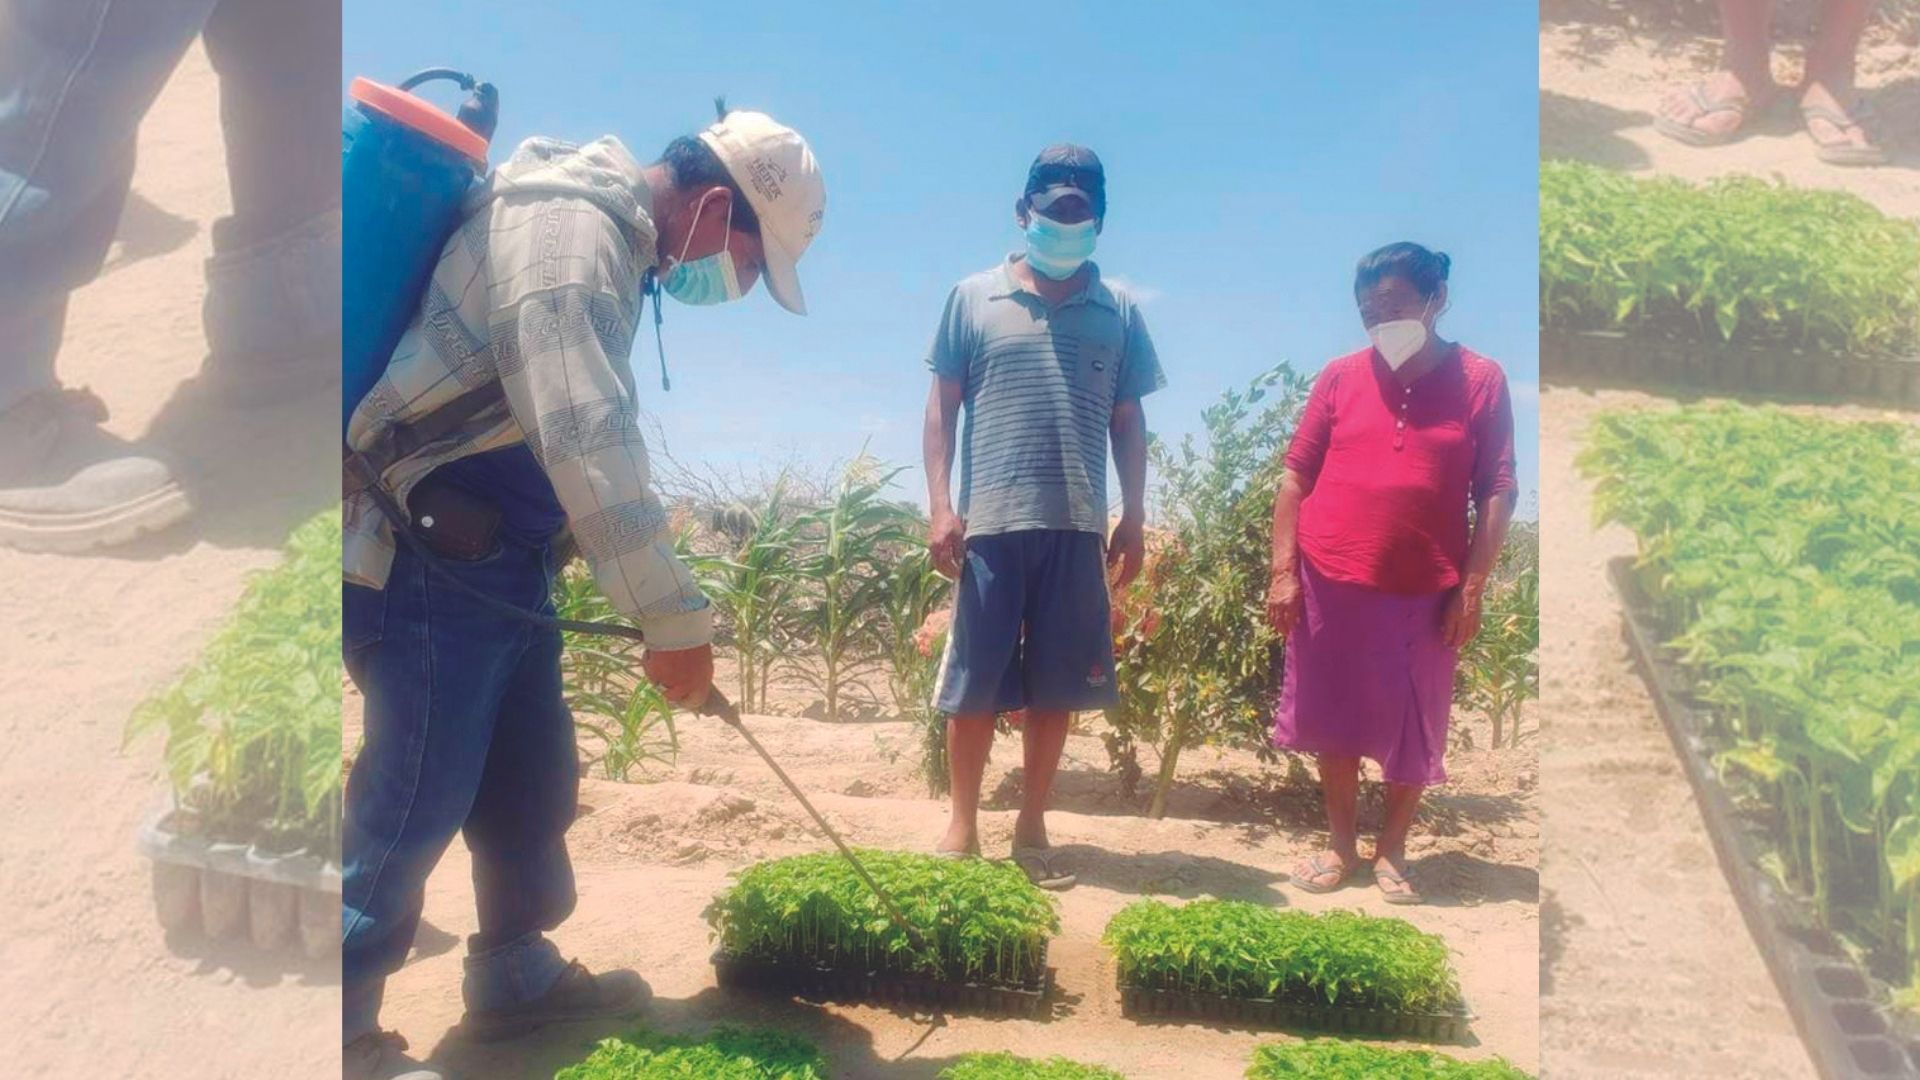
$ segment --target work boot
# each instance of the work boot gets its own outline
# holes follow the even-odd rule
[[[87,390],[53,390],[33,395],[0,413],[0,545],[30,551],[77,553],[123,543],[174,524],[190,514],[189,499],[166,465],[100,427],[108,416],[104,402]]]
[[[427,1067],[406,1054],[408,1042],[396,1032],[375,1030],[345,1045],[343,1053],[343,1080],[454,1080],[449,1073]]]
[[[631,1016],[642,1012],[651,999],[651,988],[637,972],[623,969],[595,975],[578,962],[572,960],[548,993],[523,1005],[499,1009],[477,1010],[469,1009],[461,1025],[462,1034],[475,1042],[489,1042],[513,1038],[550,1023]]]

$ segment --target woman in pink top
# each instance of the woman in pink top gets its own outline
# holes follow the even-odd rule
[[[1374,346],[1330,362],[1317,379],[1286,457],[1284,478],[1275,505],[1268,617],[1286,641],[1284,682],[1273,734],[1278,746],[1317,755],[1331,834],[1331,848],[1299,862],[1291,874],[1301,889],[1322,893],[1339,887],[1367,865],[1357,851],[1357,804],[1360,758],[1376,761],[1388,786],[1387,814],[1370,866],[1376,883],[1390,903],[1418,903],[1421,898],[1406,878],[1405,845],[1423,787],[1445,781],[1443,762],[1457,653],[1480,629],[1481,599],[1515,506],[1512,408],[1504,374],[1497,364],[1433,332],[1447,304],[1449,258],[1402,242],[1377,250],[1359,263],[1355,287],[1360,315]]]

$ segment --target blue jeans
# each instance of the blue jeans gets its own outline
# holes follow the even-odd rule
[[[220,81],[233,215],[215,224],[205,315],[209,342],[216,354],[280,350],[337,335],[340,261],[338,251],[339,6],[307,0],[0,0],[0,273],[0,411],[55,384],[54,367],[69,292],[97,277],[116,231],[133,176],[138,125],[192,41],[202,35]]]
[[[420,922],[426,880],[456,834],[463,834],[471,853],[479,932],[470,939],[464,991],[468,1009],[493,1009],[523,1004],[548,992],[566,965],[544,933],[572,914],[577,896],[564,837],[576,814],[579,771],[572,715],[563,700],[559,634],[492,611],[458,592],[402,547],[385,590],[344,587],[343,640],[349,674],[365,698],[365,738],[347,784],[343,845],[343,1030],[347,1042],[375,1028],[385,978],[402,966]],[[549,551],[508,540],[485,560],[443,563],[465,583],[526,609],[552,613]]]

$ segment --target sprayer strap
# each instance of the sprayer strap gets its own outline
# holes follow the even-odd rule
[[[496,381],[467,391],[447,404],[410,423],[391,425],[371,449],[346,454],[342,496],[355,495],[378,483],[388,468],[407,459],[424,447],[456,432],[473,418],[504,399],[504,392]]]

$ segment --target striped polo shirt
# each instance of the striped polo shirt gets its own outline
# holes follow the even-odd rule
[[[1115,402],[1140,398],[1166,384],[1141,312],[1123,290],[1106,283],[1091,263],[1086,287],[1054,308],[1015,281],[1008,269],[1015,255],[1001,265],[966,278],[952,290],[926,362],[937,375],[964,383],[964,422],[959,441],[960,479],[958,510],[971,536],[1040,529],[1092,532],[1104,536],[1108,522],[1106,486],[1110,419]]]

